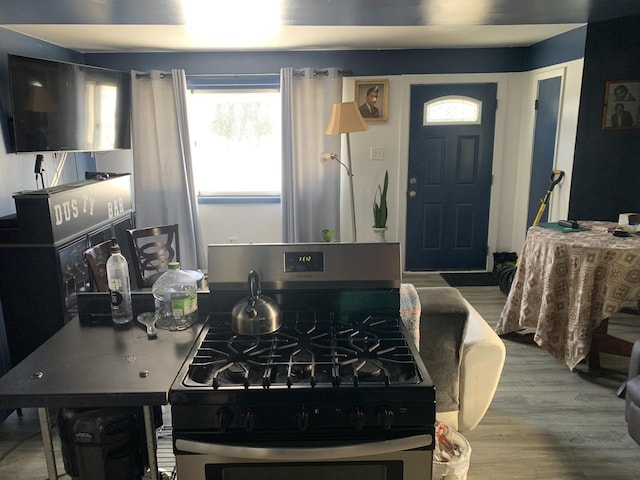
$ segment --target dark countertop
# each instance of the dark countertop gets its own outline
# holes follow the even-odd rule
[[[39,407],[61,408],[65,407],[138,406],[167,404],[168,392],[177,374],[207,318],[202,312],[198,322],[187,330],[176,332],[158,329],[157,339],[148,340],[145,328],[136,321],[123,328],[113,326],[109,317],[93,322],[81,321],[75,317],[22,362],[0,378],[0,407],[16,408]]]

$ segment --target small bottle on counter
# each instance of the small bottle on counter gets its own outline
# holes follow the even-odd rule
[[[197,283],[193,277],[181,270],[179,262],[170,262],[168,266],[169,270],[162,274],[154,284],[152,288],[154,299],[157,328],[169,330],[184,330],[197,322],[198,312]]]
[[[110,294],[112,317],[114,324],[122,325],[132,321],[133,316],[131,292],[128,265],[126,258],[121,253],[121,249],[115,238],[112,238],[111,254],[106,264],[107,277]]]

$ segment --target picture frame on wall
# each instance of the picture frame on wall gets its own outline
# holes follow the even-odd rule
[[[388,118],[389,83],[388,79],[375,79],[371,80],[355,80],[355,100],[358,106],[363,119],[368,122],[386,122]]]
[[[609,130],[629,129],[640,128],[640,80],[627,80],[625,81],[607,81],[606,83],[602,123],[602,129]]]

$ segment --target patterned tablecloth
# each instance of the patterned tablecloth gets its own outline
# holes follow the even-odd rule
[[[603,231],[603,227],[615,225],[607,222],[582,222],[583,226],[594,226],[591,230],[567,233],[538,226],[529,229],[516,275],[496,329],[499,335],[527,328],[535,328],[535,343],[572,369],[589,353],[593,331],[603,320],[615,313],[626,304],[640,298],[640,236],[618,237]]]

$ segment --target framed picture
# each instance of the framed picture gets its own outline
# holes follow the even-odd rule
[[[626,81],[607,81],[606,84],[602,123],[602,129],[623,129],[640,128],[640,80],[630,80]]]
[[[369,122],[380,121],[388,121],[388,105],[389,83],[388,79],[375,79],[373,80],[355,80],[355,98],[361,114],[365,121]]]

